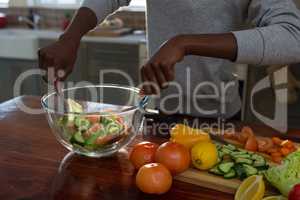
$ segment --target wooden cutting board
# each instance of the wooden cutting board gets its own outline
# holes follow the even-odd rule
[[[238,179],[225,179],[219,176],[213,175],[206,171],[202,171],[192,168],[191,168],[174,178],[178,180],[192,184],[211,189],[231,194],[235,194],[235,193],[239,186],[239,185],[243,182]],[[266,194],[271,195],[277,195],[278,193],[275,189],[267,185]],[[268,164],[272,166],[276,164],[268,160]],[[300,144],[296,143],[294,143],[299,149],[300,145]]]

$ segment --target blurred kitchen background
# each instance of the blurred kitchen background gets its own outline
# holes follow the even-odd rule
[[[80,4],[80,0],[0,0],[0,81],[1,87],[0,102],[13,98],[13,87],[16,80],[21,73],[29,69],[33,69],[38,68],[37,50],[53,42],[57,39],[69,22],[76,9]],[[130,7],[122,8],[112,15],[94,31],[90,33],[82,40],[75,68],[75,70],[69,78],[69,80],[76,81],[86,80],[93,83],[99,82],[99,70],[106,69],[120,69],[130,74],[136,85],[139,83],[139,68],[147,59],[145,12],[145,0],[132,0]],[[244,104],[243,106],[242,115],[243,120],[260,123],[252,113],[249,104],[250,91],[257,82],[269,74],[272,76],[272,73],[283,66],[266,66],[268,67],[255,66],[237,65],[236,69],[236,73],[241,85],[241,91]],[[293,81],[289,82],[289,127],[300,127],[300,65],[296,66],[289,66],[289,70]],[[260,91],[255,97],[254,100],[256,110],[265,115],[271,117],[274,112],[274,103],[276,86]],[[45,85],[41,80],[39,76],[35,75],[26,79],[21,89],[21,95],[37,95],[42,96],[45,92]],[[127,80],[119,76],[113,74],[103,81],[109,83],[114,83],[127,84]],[[296,4],[300,5],[300,0],[297,0]]]

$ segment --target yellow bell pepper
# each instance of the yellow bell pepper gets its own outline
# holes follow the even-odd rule
[[[182,124],[178,124],[170,130],[170,136],[171,134],[170,141],[172,141],[183,145],[189,149],[191,149],[196,143],[201,142],[209,142],[210,140],[209,134],[199,129],[195,129],[184,125]]]

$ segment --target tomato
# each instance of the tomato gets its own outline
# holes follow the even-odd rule
[[[154,143],[145,141],[137,144],[134,146],[129,158],[131,162],[134,166],[137,170],[138,169],[144,165],[150,163],[154,162],[155,158],[155,153],[158,147],[158,145]]]
[[[136,176],[136,184],[137,186],[142,192],[150,194],[162,194],[168,191],[170,188],[172,184],[172,178],[171,174],[167,168],[163,165],[158,163],[152,163],[144,165],[140,168]]]
[[[295,185],[291,191],[290,191],[288,200],[300,200],[300,184],[296,184],[298,185]]]
[[[87,119],[92,123],[94,123],[92,124],[96,123],[100,122],[100,117],[101,119],[100,115],[90,115],[86,116],[86,118]]]
[[[159,146],[159,147],[156,152],[155,157],[155,161],[164,165],[170,170],[172,174],[177,174],[182,172],[189,168],[190,162],[191,160],[189,151],[184,145],[173,142],[166,142]]]
[[[245,148],[246,150],[256,152],[258,149],[258,144],[256,138],[254,136],[250,136],[252,137],[249,137],[245,145]]]

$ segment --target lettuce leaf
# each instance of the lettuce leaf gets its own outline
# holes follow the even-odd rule
[[[285,196],[287,197],[289,193],[292,189],[294,185],[300,183],[300,151],[297,151],[293,153],[286,157],[281,165],[269,168],[264,174],[267,180],[275,187]]]

